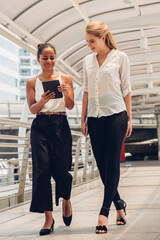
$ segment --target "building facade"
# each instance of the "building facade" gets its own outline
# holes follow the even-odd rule
[[[2,36],[0,36],[0,100],[3,101],[11,101],[22,100],[26,99],[26,81],[30,78],[37,75],[38,74],[40,70],[40,66],[38,62],[37,61],[36,56],[23,49],[9,40]]]
[[[19,51],[19,58],[20,62],[19,67],[20,80],[19,84],[20,94],[20,100],[22,100],[26,99],[26,83],[27,79],[28,79],[39,74],[40,70],[41,69],[39,64],[36,58],[36,56],[30,53],[24,49],[20,48]]]
[[[19,48],[17,45],[3,37],[4,36],[0,36],[0,100],[14,100],[12,101],[20,100],[19,80],[20,75],[19,74]]]

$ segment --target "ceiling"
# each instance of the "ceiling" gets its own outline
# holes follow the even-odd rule
[[[80,86],[82,86],[82,60],[90,51],[87,46],[85,38],[84,29],[87,23],[96,20],[104,21],[109,27],[117,43],[119,49],[127,53],[131,64],[132,103],[132,107],[133,115],[139,117],[144,114],[153,114],[160,104],[160,1],[154,0],[87,0],[24,0],[0,0],[0,30],[2,34],[33,53],[37,52],[35,48],[39,42],[49,42],[55,45],[57,53],[57,67],[61,70],[72,75],[73,79]],[[8,28],[11,32],[7,31]]]

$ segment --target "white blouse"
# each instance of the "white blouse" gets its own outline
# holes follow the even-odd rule
[[[107,56],[100,68],[96,57],[97,53],[95,53],[88,55],[84,58],[83,65],[84,84],[83,87],[84,92],[88,92],[88,104],[87,117],[97,117],[108,116],[126,110],[126,106],[124,101],[124,97],[131,91],[130,76],[130,66],[129,61],[127,55],[123,52],[118,50],[112,49]]]
[[[66,110],[64,98],[64,95],[62,98],[50,99],[44,106],[41,110],[40,112],[65,112]],[[35,89],[35,100],[38,101],[41,99],[41,95],[44,93],[43,84],[42,86],[42,82],[37,76],[36,80]],[[56,79],[60,81],[60,85],[62,83],[61,74],[58,75],[60,76],[56,77],[58,78]],[[52,81],[54,81],[53,79]]]

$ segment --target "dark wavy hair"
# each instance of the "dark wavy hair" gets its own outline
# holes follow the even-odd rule
[[[37,45],[38,50],[37,51],[37,57],[39,58],[43,50],[43,49],[48,48],[52,48],[54,51],[56,55],[56,50],[54,46],[52,44],[48,43],[41,43]]]

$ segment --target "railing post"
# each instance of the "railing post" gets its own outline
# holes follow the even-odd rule
[[[29,110],[27,102],[27,98],[24,103],[23,109],[22,110],[21,117],[20,121],[23,122],[28,122],[28,116]],[[20,127],[19,126],[18,136],[20,137],[24,137],[26,134],[26,128]],[[20,147],[18,149],[19,155],[18,153],[18,157],[21,159],[23,156],[23,152],[25,150]],[[18,142],[20,145],[22,141],[20,140]],[[21,164],[20,165],[21,167]]]
[[[88,141],[86,137],[85,146],[86,146],[85,153],[85,158],[83,172],[83,182],[86,182],[87,178],[87,166],[88,162],[89,150],[90,142],[89,138]]]
[[[30,131],[28,131],[26,135],[27,139],[26,141],[25,139],[25,143],[27,146],[24,150],[23,154],[23,158],[22,163],[20,175],[19,184],[18,199],[18,203],[20,203],[24,201],[24,192],[26,177],[27,172],[28,160],[29,155],[30,143]]]
[[[8,100],[7,104],[8,110],[8,117],[10,120],[11,115],[10,117],[11,114],[10,109],[10,102]]]
[[[75,185],[77,181],[77,177],[78,167],[78,162],[80,153],[81,139],[82,138],[78,138],[77,143],[76,153],[75,158],[74,168],[73,179],[73,185]]]

